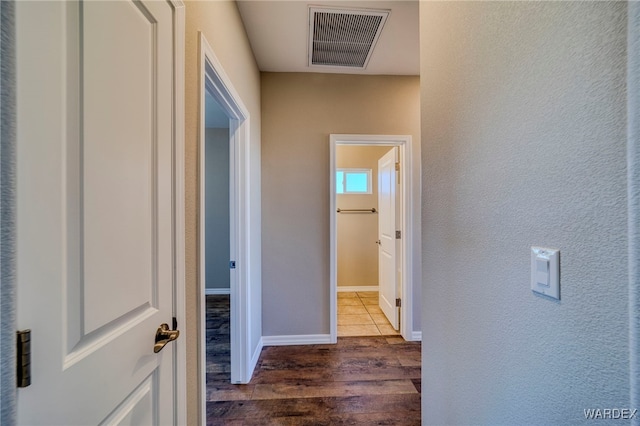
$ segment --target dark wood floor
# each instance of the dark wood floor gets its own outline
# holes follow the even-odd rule
[[[246,385],[230,385],[229,353],[228,296],[207,296],[207,425],[420,425],[420,356],[421,346],[419,342],[406,342],[399,336],[353,337],[340,337],[336,345],[316,345],[264,347],[251,382]]]

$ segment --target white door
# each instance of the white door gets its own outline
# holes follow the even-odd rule
[[[396,197],[397,187],[396,174],[397,148],[395,147],[378,160],[378,207],[379,263],[379,305],[393,327],[397,330],[399,326],[399,309],[396,305],[396,298],[398,297],[396,267]]]
[[[18,391],[18,423],[27,425],[174,424],[176,343],[169,343],[160,353],[153,353],[155,333],[162,322],[172,325],[173,307],[174,224],[172,179],[173,143],[173,16],[172,6],[165,1],[112,1],[56,2],[17,2],[18,148],[18,235],[18,328],[31,330],[31,385]]]

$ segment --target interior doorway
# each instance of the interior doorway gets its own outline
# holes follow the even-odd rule
[[[206,381],[214,377],[218,380],[231,381],[230,290],[231,276],[230,261],[232,254],[230,235],[230,192],[235,189],[231,188],[230,165],[234,163],[230,153],[230,119],[214,97],[210,90],[205,87],[204,136],[203,151],[204,178],[202,191],[204,195],[204,228],[201,233],[204,243],[203,259],[205,304],[205,335]]]
[[[206,94],[210,93],[227,116],[229,124],[229,255],[226,260],[229,273],[230,359],[230,386],[249,382],[258,361],[263,344],[261,338],[262,323],[261,312],[261,284],[259,270],[261,265],[259,253],[260,239],[259,212],[259,188],[251,184],[256,181],[257,174],[251,166],[260,153],[255,138],[250,138],[251,120],[249,111],[204,35],[199,32],[199,79],[198,91],[199,97],[199,140],[198,145],[199,161],[198,180],[199,184],[198,205],[199,214],[198,235],[198,299],[197,315],[200,322],[198,328],[198,367],[200,418],[206,419],[207,398],[206,367],[206,281],[206,223],[205,200],[206,182],[204,162],[206,133],[205,128]]]
[[[393,291],[393,301],[398,303],[396,328],[405,340],[414,340],[413,321],[413,268],[411,255],[413,247],[413,189],[411,136],[370,135],[331,135],[330,172],[330,269],[330,316],[331,322],[330,326],[331,342],[337,342],[338,332],[338,298],[341,306],[345,304],[345,298],[356,296],[361,300],[367,313],[375,312],[378,316],[384,312],[371,308],[375,300],[381,301],[379,282],[380,273],[377,268],[380,264],[382,229],[378,227],[379,211],[378,197],[350,197],[348,205],[343,206],[345,184],[345,174],[360,169],[361,176],[355,178],[363,182],[367,173],[371,175],[371,187],[359,191],[378,191],[377,184],[379,171],[377,166],[345,167],[349,164],[339,163],[340,150],[347,148],[355,152],[359,148],[370,147],[369,155],[374,156],[376,161],[386,153],[393,155],[398,166],[394,167],[393,179],[397,179],[397,200],[394,205],[391,228],[395,228],[392,236],[386,244],[392,244],[397,257],[392,271],[387,271],[386,276],[393,276],[398,285]],[[364,249],[361,245],[359,252],[370,260],[357,259],[363,266],[363,273],[359,275],[364,281],[348,276],[349,271],[339,268],[339,263],[344,262],[343,258],[338,257],[339,245],[345,251],[344,242],[350,240],[354,244],[364,244]],[[350,235],[354,238],[338,238],[339,226],[346,225],[345,219],[351,219],[351,226],[340,226],[345,232],[357,232],[368,225],[369,230],[364,242],[359,240],[363,237]],[[389,328],[384,334],[393,334]],[[380,330],[372,316],[374,326]],[[393,321],[388,321],[392,323],[386,327],[393,327]],[[341,285],[338,287],[339,273]],[[370,233],[373,226],[375,234]],[[372,235],[378,237],[371,241]],[[392,184],[395,189],[396,180]],[[383,317],[379,317],[381,324]],[[363,205],[367,203],[376,205]]]
[[[253,294],[249,278],[253,260],[250,256],[249,247],[255,235],[249,227],[249,219],[252,209],[249,203],[249,114],[204,35],[200,32],[199,45],[199,140],[198,144],[199,160],[198,180],[199,184],[198,204],[199,212],[198,235],[198,290],[199,294],[198,307],[199,326],[198,347],[198,373],[200,384],[200,414],[202,419],[206,419],[207,371],[206,300],[207,286],[207,256],[213,250],[219,253],[213,257],[219,262],[217,275],[225,278],[210,286],[209,293],[224,292],[225,282],[228,278],[229,306],[229,344],[230,382],[234,384],[248,383],[255,366],[260,348],[255,349],[251,342],[256,339],[252,331],[261,328],[260,320],[251,316],[251,306]],[[222,189],[227,184],[228,192],[222,198],[228,197],[228,214],[221,221],[224,229],[228,218],[228,238],[218,236],[214,249],[207,246],[207,167],[206,163],[207,145],[207,126],[206,122],[207,100],[210,95],[228,123],[228,131],[220,130],[217,137],[227,136],[228,157],[216,159],[228,166],[228,182],[217,182]],[[224,157],[225,153],[219,148],[216,155]],[[217,211],[224,213],[224,207]]]
[[[396,250],[395,231],[396,227],[396,209],[401,208],[399,193],[402,181],[396,178],[397,147],[392,145],[337,145],[336,151],[337,291],[338,337],[394,335],[399,334],[399,309],[395,305],[398,284],[402,284],[395,265],[401,264],[401,250]]]

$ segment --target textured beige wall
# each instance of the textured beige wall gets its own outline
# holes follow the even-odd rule
[[[262,121],[263,277],[263,335],[271,336],[329,334],[329,138],[331,133],[365,134],[407,134],[413,137],[414,170],[418,173],[420,169],[419,78],[408,76],[373,76],[302,73],[262,73]],[[415,177],[414,229],[419,232],[420,174]],[[420,295],[418,287],[414,300],[415,325],[419,329]],[[420,282],[421,253],[417,250],[414,257],[416,283]]]
[[[200,333],[199,320],[201,313],[197,311],[199,262],[198,257],[198,156],[199,76],[198,49],[199,31],[203,32],[208,41],[250,114],[250,162],[251,178],[249,184],[252,189],[250,196],[250,227],[257,240],[252,241],[249,250],[253,265],[259,265],[251,269],[251,284],[254,288],[251,304],[259,315],[260,309],[260,193],[260,77],[236,4],[229,1],[186,1],[185,101],[185,157],[186,223],[186,299],[187,325],[183,328],[187,343],[187,420],[190,425],[199,424],[199,400],[198,395],[200,378],[197,373],[198,342]],[[261,333],[255,323],[249,326],[253,335]]]
[[[626,60],[627,2],[420,2],[423,166],[423,377],[423,424],[584,424],[586,408],[626,407],[630,405],[626,145]],[[530,291],[530,246],[560,248],[561,301],[549,300]]]
[[[342,213],[337,215],[337,286],[378,286],[378,246],[375,242],[378,238],[378,215],[369,213]],[[366,209],[378,207],[377,179],[378,159],[392,148],[388,146],[336,146],[336,168],[363,168],[372,170],[372,194],[336,194],[336,207],[343,209]]]

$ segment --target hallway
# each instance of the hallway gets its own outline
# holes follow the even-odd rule
[[[228,337],[228,308],[224,308],[229,296],[207,296],[207,425],[271,425],[276,424],[301,425],[366,424],[397,424],[400,418],[403,425],[420,425],[421,363],[419,342],[406,342],[400,336],[340,337],[336,345],[278,346],[264,348],[252,379],[248,385],[233,385],[229,383],[229,355],[226,344]],[[220,333],[213,327],[221,327]]]

